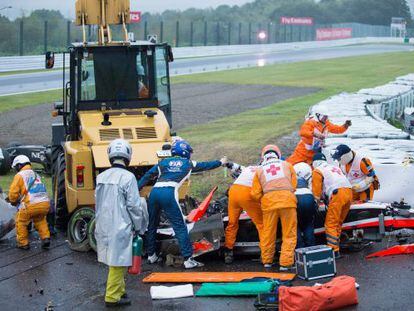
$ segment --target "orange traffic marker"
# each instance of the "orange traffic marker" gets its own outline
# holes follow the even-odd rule
[[[281,273],[259,272],[175,272],[171,273],[153,273],[143,279],[143,283],[193,283],[216,282],[239,282],[246,279],[256,278],[257,277],[266,278],[277,279],[285,281],[294,279],[295,274],[291,273]]]
[[[187,217],[187,220],[190,222],[197,222],[206,212],[208,208],[214,194],[217,191],[218,187],[219,186],[215,186],[209,194],[199,206],[195,209],[191,211]]]
[[[394,255],[407,254],[414,254],[414,244],[408,244],[406,245],[396,245],[387,249],[376,252],[366,256],[366,259],[368,259],[376,257],[382,257]]]

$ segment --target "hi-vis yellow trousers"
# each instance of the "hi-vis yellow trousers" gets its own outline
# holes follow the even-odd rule
[[[125,283],[125,275],[128,267],[121,267],[109,266],[109,270],[108,274],[106,290],[105,301],[108,302],[118,302],[121,298],[126,292]]]
[[[16,224],[16,238],[18,246],[24,246],[29,244],[29,232],[27,228],[31,221],[33,221],[35,227],[38,232],[41,239],[43,240],[47,238],[50,238],[50,234],[46,217],[49,211],[49,203],[41,203],[30,205],[27,207],[21,208],[16,214],[15,220]]]

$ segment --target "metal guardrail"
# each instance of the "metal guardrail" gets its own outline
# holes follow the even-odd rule
[[[196,58],[240,54],[253,54],[275,52],[296,49],[301,49],[322,48],[357,44],[380,43],[402,43],[403,39],[399,38],[381,37],[369,37],[365,38],[357,38],[340,40],[324,41],[295,42],[291,43],[268,44],[248,45],[211,46],[187,47],[181,47],[173,49],[176,58]],[[0,72],[5,72],[31,70],[39,70],[44,69],[44,55],[34,55],[32,56],[24,56],[0,57]],[[55,61],[55,68],[63,68],[63,58],[62,54],[56,54]]]
[[[414,88],[409,91],[404,93],[387,100],[383,101],[378,104],[371,105],[371,111],[380,118],[384,120],[395,120],[402,119],[404,114],[404,109],[414,107]]]

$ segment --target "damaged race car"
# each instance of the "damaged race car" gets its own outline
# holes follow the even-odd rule
[[[365,203],[354,203],[342,227],[341,248],[351,251],[358,251],[375,242],[381,242],[384,237],[394,237],[399,244],[407,243],[408,239],[414,235],[414,208],[402,202],[390,204],[370,201]],[[187,224],[194,250],[194,257],[211,252],[219,252],[224,243],[224,233],[228,220],[227,212],[228,198],[225,196],[210,202],[214,189],[197,209],[199,217],[193,222],[188,221],[193,211],[187,216]],[[260,254],[258,233],[255,226],[249,216],[244,212],[240,215],[238,235],[234,248],[235,253],[241,255],[256,255]],[[174,233],[168,222],[164,222],[162,227],[158,231],[157,237],[161,254],[166,257],[169,255],[178,256],[179,252],[178,242],[174,237]],[[324,223],[327,209],[325,205],[321,205],[315,215],[315,233],[317,244],[326,244]]]
[[[43,145],[24,145],[18,142],[11,142],[4,148],[0,148],[0,175],[6,175],[10,171],[12,163],[15,157],[19,155],[24,155],[28,157],[32,163],[38,164],[42,167],[42,171],[46,174],[51,175],[51,169],[52,157],[55,156],[51,146]]]

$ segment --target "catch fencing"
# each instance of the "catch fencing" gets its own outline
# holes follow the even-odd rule
[[[391,29],[387,26],[361,24],[357,23],[299,25],[283,25],[273,22],[260,22],[256,23],[236,22],[232,21],[227,23],[208,21],[169,21],[152,22],[144,21],[140,23],[127,25],[128,31],[134,34],[135,40],[146,40],[149,35],[157,35],[159,42],[167,42],[176,47],[267,44],[312,41],[317,40],[317,29],[350,29],[352,38],[369,37],[391,37]],[[82,41],[82,32],[80,27],[76,26],[70,21],[53,20],[47,21],[19,19],[11,22],[6,19],[0,19],[0,28],[2,32],[0,36],[0,56],[33,55],[44,53],[49,50],[60,51],[66,50],[70,43]],[[96,41],[97,26],[88,26],[86,33],[88,41]],[[121,26],[112,26],[114,38],[122,38]],[[414,30],[410,29],[407,34],[412,37]]]
[[[357,38],[340,40],[322,41],[297,42],[289,43],[267,44],[206,46],[188,47],[183,47],[173,48],[174,56],[177,59],[194,58],[242,54],[270,53],[300,49],[309,49],[333,47],[361,44],[378,43],[399,43],[403,42],[401,38],[379,37],[369,37],[367,38]],[[0,72],[8,72],[26,70],[40,70],[45,68],[45,59],[44,55],[30,55],[26,56],[14,56],[0,57]],[[171,73],[175,75],[230,69],[235,69],[244,67],[269,65],[271,63],[261,63],[254,60],[238,64],[234,67],[228,65],[224,68],[215,64],[198,68],[174,69]],[[63,54],[55,54],[55,68],[63,68]],[[69,58],[66,54],[66,64],[68,64]]]

